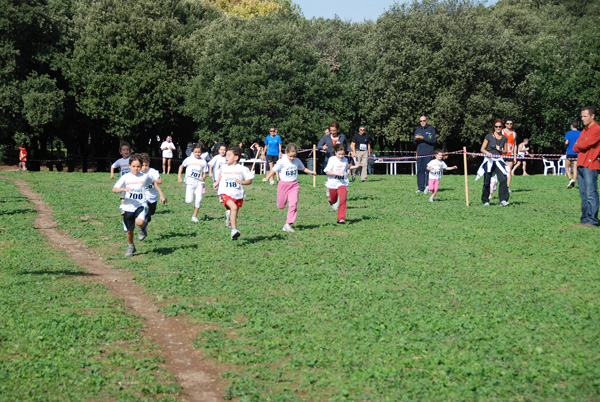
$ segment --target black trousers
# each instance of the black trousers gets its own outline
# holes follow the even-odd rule
[[[492,176],[496,174],[498,179],[499,201],[508,201],[509,197],[509,193],[507,183],[507,177],[499,168],[495,163],[490,172],[485,171],[484,179],[482,195],[482,203],[489,202],[490,194],[490,184]]]
[[[427,170],[427,164],[433,159],[431,156],[421,157],[419,158],[417,154],[416,172],[417,176],[418,190],[424,191],[427,184],[428,171]]]

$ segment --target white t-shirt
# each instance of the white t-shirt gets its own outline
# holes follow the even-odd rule
[[[292,182],[297,181],[298,171],[304,171],[305,167],[300,159],[296,158],[291,162],[288,157],[284,155],[283,157],[279,159],[273,168],[273,171],[280,172],[279,176],[281,181],[288,182]]]
[[[221,156],[220,153],[212,158],[208,164],[208,166],[212,167],[213,175],[213,181],[215,182],[218,180],[221,173],[222,168],[226,165],[226,160],[225,156]]]
[[[146,189],[146,194],[145,192],[146,198],[148,203],[153,203],[157,202],[159,195],[158,191],[155,188],[154,184],[150,184]],[[157,170],[153,168],[149,168],[148,172],[146,174],[151,178],[153,182],[160,179],[160,174]]]
[[[250,179],[254,179],[254,173],[250,172],[250,169],[240,164],[235,165],[225,165],[222,169],[217,194],[221,195],[225,194],[234,199],[243,199],[245,195],[243,188],[243,186],[237,183],[236,179],[243,181]]]
[[[126,174],[130,172],[129,162],[130,158],[129,157],[125,159],[121,158],[114,162],[111,166],[114,170],[115,169],[119,168],[121,177]]]
[[[326,173],[331,171],[333,172],[342,171],[344,175],[338,176],[330,176],[329,174],[325,185],[326,187],[332,189],[336,189],[342,186],[349,186],[349,181],[347,171],[349,167],[348,159],[345,157],[341,160],[336,156],[331,156],[328,161],[326,166],[324,170]]]
[[[447,168],[448,167],[446,163],[442,161],[438,161],[437,159],[432,159],[426,166],[435,169],[432,171],[428,171],[429,173],[429,179],[440,180],[442,175],[443,175],[443,170]]]
[[[125,192],[124,199],[120,206],[121,210],[128,212],[134,212],[138,207],[147,207],[147,200],[145,194],[147,187],[153,183],[153,179],[148,175],[140,172],[137,176],[130,173],[121,176],[114,186],[113,188],[128,188],[132,190],[131,192]]]
[[[161,145],[160,147],[162,151],[162,157],[165,158],[173,158],[173,150],[176,150],[175,146],[173,142],[170,142],[164,141]]]
[[[196,159],[193,155],[186,158],[181,164],[186,168],[185,175],[185,183],[190,185],[197,184],[202,176],[202,173],[206,171],[207,162],[203,159]]]

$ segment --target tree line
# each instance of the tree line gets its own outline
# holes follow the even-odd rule
[[[270,126],[275,125],[285,141],[308,147],[317,142],[330,120],[339,120],[342,133],[352,134],[364,124],[380,149],[412,149],[411,139],[420,115],[426,114],[438,133],[438,143],[450,151],[465,146],[476,149],[496,118],[513,118],[520,137],[529,137],[536,151],[562,152],[562,136],[584,105],[599,103],[600,83],[600,4],[592,0],[501,0],[490,6],[472,0],[426,0],[394,5],[375,21],[354,22],[337,19],[305,19],[298,7],[288,0],[239,2],[231,0],[16,0],[0,0],[0,158],[14,157],[19,142],[28,145],[31,157],[46,158],[51,151],[65,149],[71,155],[116,156],[119,140],[129,141],[135,150],[157,152],[159,141],[171,134],[184,146],[189,141],[220,139],[224,144],[262,140]]]

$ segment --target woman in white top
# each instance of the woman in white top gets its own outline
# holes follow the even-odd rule
[[[165,168],[168,164],[167,174],[170,174],[171,167],[171,163],[173,156],[173,152],[176,148],[172,141],[172,136],[167,136],[165,141],[161,144],[162,158],[162,164],[163,170],[162,174],[165,174]]]

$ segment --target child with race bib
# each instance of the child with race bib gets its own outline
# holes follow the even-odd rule
[[[181,175],[185,167],[185,175],[186,193],[185,198],[185,202],[190,205],[195,199],[194,212],[191,218],[191,221],[197,223],[198,221],[197,215],[202,201],[204,190],[203,192],[206,175],[207,162],[201,157],[203,153],[202,145],[200,143],[196,143],[192,151],[192,154],[183,161],[178,170],[178,182],[183,182]]]
[[[342,224],[346,223],[347,195],[347,188],[349,184],[348,176],[350,172],[350,165],[345,155],[345,147],[343,143],[338,143],[333,146],[333,151],[334,155],[330,157],[324,170],[328,177],[325,185],[328,189],[328,200],[334,210],[337,210],[337,223]]]
[[[129,166],[130,172],[125,174],[117,181],[112,190],[115,193],[124,193],[124,199],[120,207],[123,212],[123,227],[126,232],[128,245],[125,255],[130,258],[136,250],[135,246],[133,242],[134,229],[136,225],[141,228],[146,224],[147,202],[145,195],[146,188],[154,183],[149,175],[141,173],[142,165],[142,158],[140,154],[135,154],[130,157]]]
[[[280,179],[277,190],[277,200],[276,204],[279,209],[283,209],[287,203],[289,203],[286,221],[282,230],[286,232],[294,232],[292,226],[296,220],[297,212],[297,207],[299,192],[299,185],[297,181],[298,171],[302,171],[308,174],[316,175],[316,172],[307,169],[297,157],[297,145],[291,142],[286,148],[284,156],[278,160],[273,169],[269,171],[263,182],[268,182],[278,171]]]
[[[110,174],[110,179],[113,180],[115,176],[115,169],[119,169],[120,173],[120,177],[130,172],[130,166],[129,168],[130,159],[129,159],[131,151],[130,145],[126,142],[120,142],[119,152],[122,157],[116,161],[111,165]],[[123,193],[120,200],[121,204],[124,200],[125,194]]]
[[[227,149],[226,145],[220,144],[217,149],[217,154],[212,158],[208,164],[209,170],[209,174],[212,179],[213,183],[213,187],[217,192],[217,182],[220,176],[222,168],[226,165],[226,159],[225,157]]]
[[[148,207],[145,224],[139,228],[138,235],[138,240],[143,241],[147,236],[147,229],[148,225],[151,221],[152,217],[156,211],[159,196],[162,204],[166,204],[167,200],[159,185],[162,184],[162,180],[159,171],[153,168],[150,168],[150,156],[146,153],[141,153],[142,161],[142,167],[141,172],[148,175],[153,179],[153,183],[146,188],[145,194]]]
[[[434,198],[438,191],[439,187],[439,183],[444,170],[452,170],[457,169],[457,166],[449,167],[447,165],[443,160],[443,151],[439,149],[435,151],[435,158],[430,161],[427,165],[427,169],[429,173],[428,189],[432,194],[429,199],[430,202],[434,202]]]
[[[221,173],[217,181],[218,194],[223,204],[226,208],[226,226],[231,229],[231,239],[235,241],[241,234],[237,228],[237,218],[239,210],[243,204],[243,199],[245,195],[243,185],[251,185],[254,175],[248,168],[237,163],[241,156],[241,149],[236,146],[229,148],[226,152],[226,164],[222,169]]]

